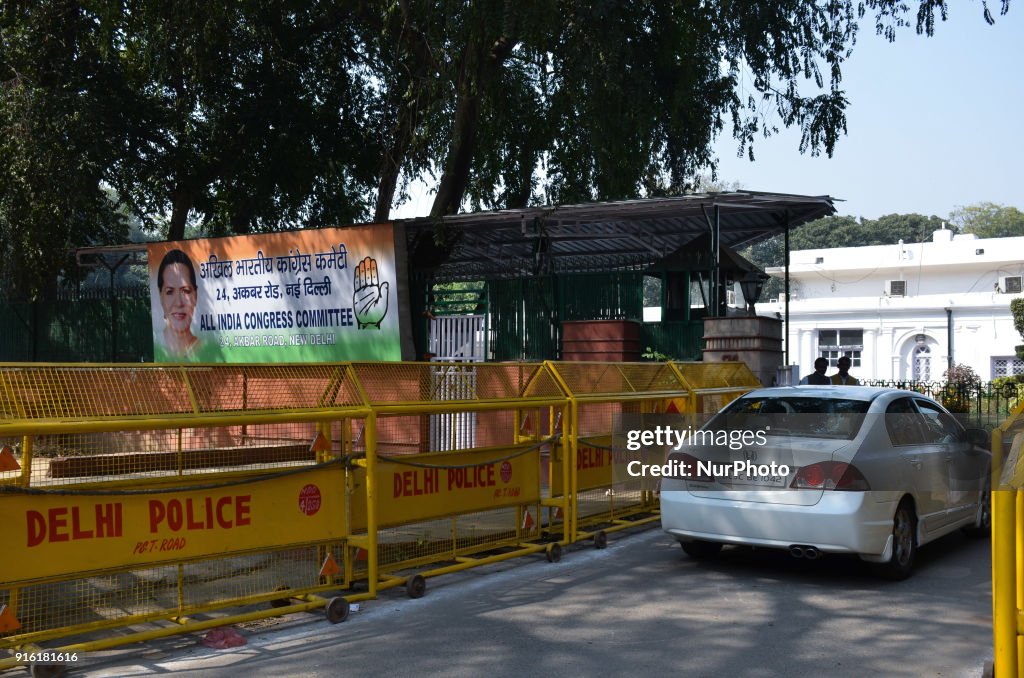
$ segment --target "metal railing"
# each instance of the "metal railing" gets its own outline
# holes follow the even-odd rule
[[[966,426],[992,430],[1007,418],[1020,401],[1019,392],[1016,384],[999,384],[992,382],[983,382],[975,384],[954,382],[950,383],[907,380],[865,380],[861,383],[866,386],[893,388],[917,392],[931,397],[942,404]]]

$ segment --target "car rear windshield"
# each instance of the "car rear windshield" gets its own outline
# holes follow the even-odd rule
[[[851,439],[857,436],[871,402],[858,400],[790,396],[786,397],[744,397],[734,401],[711,420],[705,428],[716,430],[767,430],[770,434],[841,439]]]

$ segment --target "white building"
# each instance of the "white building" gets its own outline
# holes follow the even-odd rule
[[[1021,296],[1024,271],[1024,237],[979,239],[972,234],[953,235],[949,229],[935,231],[932,241],[923,243],[793,251],[790,258],[789,363],[798,365],[801,376],[811,372],[814,359],[820,355],[829,358],[833,367],[838,357],[848,353],[854,362],[850,373],[862,379],[942,381],[948,362],[951,331],[953,361],[971,366],[983,380],[1024,372],[1024,362],[1015,358],[1015,346],[1024,342],[1014,328],[1009,308],[1010,299]],[[758,313],[784,314],[783,298],[758,304]],[[768,268],[767,273],[782,278],[783,268]]]

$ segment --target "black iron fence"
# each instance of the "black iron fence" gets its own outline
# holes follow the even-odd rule
[[[1019,403],[1024,393],[1019,384],[1002,382],[960,383],[927,382],[904,380],[866,380],[861,383],[868,386],[895,388],[917,392],[931,397],[942,404],[966,426],[982,428],[990,430],[999,425]]]

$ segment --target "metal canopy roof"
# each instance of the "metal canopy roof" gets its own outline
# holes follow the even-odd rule
[[[703,235],[710,234],[717,207],[720,230],[720,245],[738,249],[806,222],[835,213],[834,198],[748,191],[699,194],[676,197],[456,214],[437,219],[426,217],[394,221],[405,227],[412,273],[432,272],[436,280],[475,280],[529,276],[545,273],[566,273],[645,269]],[[79,265],[96,267],[112,255],[116,264],[127,254],[130,263],[145,263],[146,242],[121,245],[78,248]],[[452,253],[444,252],[434,244],[434,233],[439,223],[443,231],[456,238]]]
[[[553,273],[591,272],[645,268],[709,232],[718,212],[720,244],[737,249],[784,231],[787,225],[793,227],[836,212],[831,196],[807,196],[746,191],[700,194],[678,197],[469,213],[443,217],[397,220],[406,228],[412,272],[432,272],[437,280],[491,279]],[[447,258],[433,244],[436,225],[455,238],[455,247]]]

